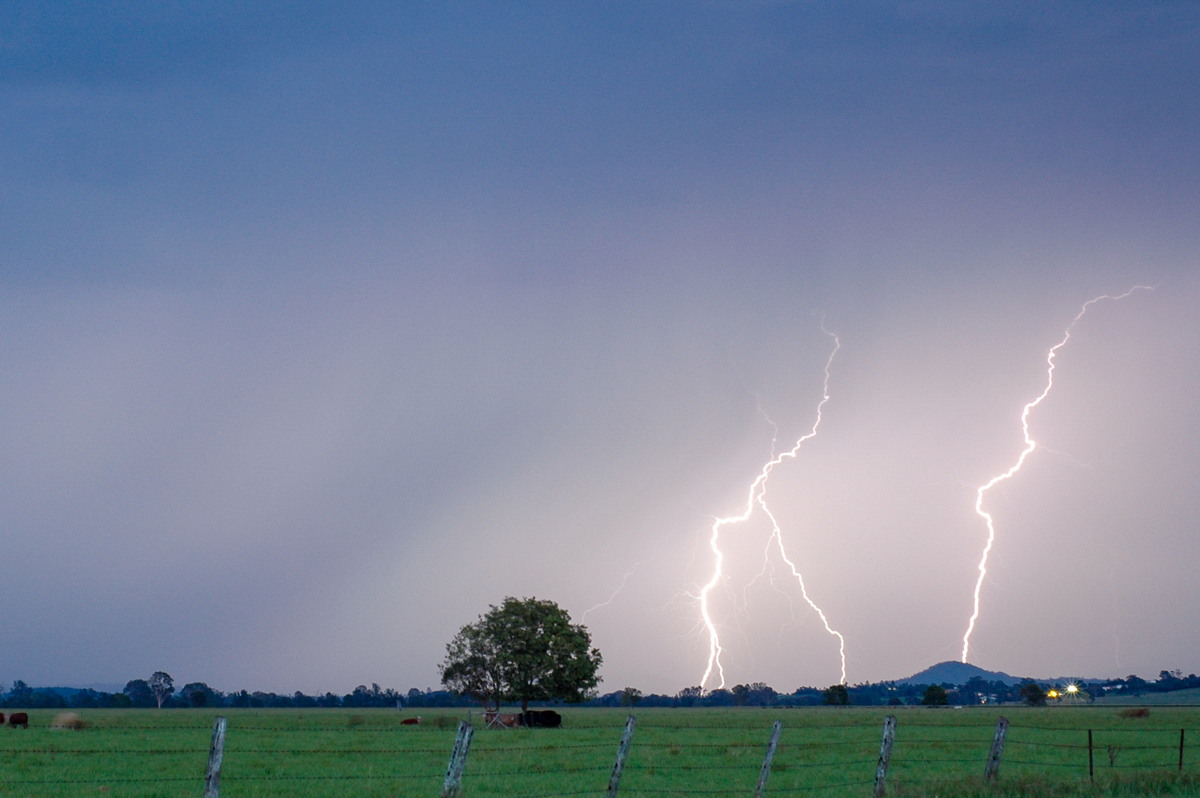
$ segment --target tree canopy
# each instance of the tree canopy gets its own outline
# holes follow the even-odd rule
[[[848,706],[850,703],[850,697],[847,685],[843,684],[834,684],[824,690],[824,699],[827,704],[835,706]]]
[[[598,671],[602,661],[601,653],[591,646],[591,638],[585,626],[571,623],[569,614],[552,601],[530,598],[518,599],[508,596],[499,607],[494,605],[475,622],[464,626],[447,645],[446,658],[440,666],[443,684],[455,692],[471,696],[497,709],[503,700],[519,701],[524,712],[531,701],[560,699],[570,702],[584,701],[599,682]]]
[[[167,673],[163,671],[156,671],[147,681],[147,685],[154,695],[158,708],[162,708],[163,704],[174,692],[174,685],[173,678]]]
[[[1031,706],[1044,706],[1046,703],[1046,692],[1039,684],[1032,682],[1026,682],[1020,687],[1019,694],[1026,703]]]
[[[946,689],[940,685],[936,684],[931,684],[926,689],[922,699],[921,704],[927,706],[945,706],[949,704],[949,698]]]

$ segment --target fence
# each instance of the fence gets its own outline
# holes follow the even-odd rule
[[[1101,782],[1117,774],[1170,773],[1193,779],[1200,777],[1200,730],[1101,723],[1068,710],[1018,716],[1017,723],[968,712],[917,709],[880,719],[877,713],[832,710],[708,713],[668,710],[627,717],[622,728],[612,713],[585,710],[567,715],[569,729],[476,730],[474,723],[449,717],[432,718],[421,726],[400,726],[398,715],[340,715],[318,710],[304,715],[262,713],[213,721],[212,728],[167,726],[169,718],[201,719],[183,712],[153,713],[164,725],[88,727],[76,732],[5,730],[0,737],[0,790],[50,796],[79,794],[85,785],[125,795],[259,796],[309,794],[492,796],[519,794],[531,798],[559,796],[754,795],[880,796],[892,792],[919,794],[922,787],[966,779],[981,781],[1035,775],[1059,782]],[[343,724],[314,725],[336,718]]]

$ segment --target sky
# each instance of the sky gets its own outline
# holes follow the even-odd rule
[[[588,628],[604,659],[600,689],[671,693],[702,682],[710,644],[697,601],[705,584],[727,685],[763,681],[782,691],[840,681],[839,648],[769,543],[765,516],[721,528],[722,573],[714,580],[713,519],[739,514],[763,465],[819,423],[818,433],[772,472],[765,495],[809,595],[844,639],[849,683],[901,678],[960,655],[987,530],[974,508],[977,487],[1011,467],[1022,449],[1021,409],[1046,387],[1048,354],[1088,299],[1153,286],[1091,305],[1056,356],[1053,391],[1029,415],[1036,448],[1016,475],[986,493],[996,529],[969,660],[1013,675],[1102,677],[1200,671],[1195,573],[1200,564],[1200,4],[1157,0],[1137,4],[609,0],[557,2],[10,2],[0,12],[0,684],[118,684],[159,671],[224,690],[348,692],[359,684],[432,689],[450,637],[507,596],[553,599]]]

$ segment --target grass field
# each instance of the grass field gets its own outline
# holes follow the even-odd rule
[[[871,796],[884,716],[891,712],[899,719],[888,779],[889,795],[929,798],[936,796],[1094,796],[1098,798],[1200,795],[1200,707],[1153,707],[1142,717],[1121,706],[1093,707],[928,709],[917,708],[695,709],[637,709],[637,727],[621,784],[620,796],[753,795],[774,721],[784,726],[767,789],[767,795]],[[218,714],[228,718],[221,796],[438,796],[459,722],[468,716],[465,711],[313,710],[96,710],[77,713],[86,725],[82,730],[51,729],[55,711],[32,711],[30,729],[0,729],[0,793],[43,796],[201,796],[213,721]],[[567,708],[562,729],[487,730],[476,727],[461,792],[466,797],[605,795],[627,711]],[[998,716],[1011,720],[998,782],[984,786],[982,776]],[[421,726],[400,726],[400,718],[418,712],[424,717]],[[1178,771],[1182,729],[1184,770]]]

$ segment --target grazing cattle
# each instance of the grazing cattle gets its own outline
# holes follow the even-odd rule
[[[13,712],[9,718],[9,726],[12,727],[22,726],[24,728],[28,728],[29,719],[27,713],[23,712]]]
[[[520,717],[521,725],[532,728],[556,728],[561,726],[562,722],[562,716],[554,710],[532,710],[522,713]]]
[[[401,719],[401,725],[416,725],[420,724],[422,720],[421,716],[412,717]]]
[[[486,711],[484,715],[487,728],[516,728],[521,725],[519,714],[501,713],[493,711]]]

